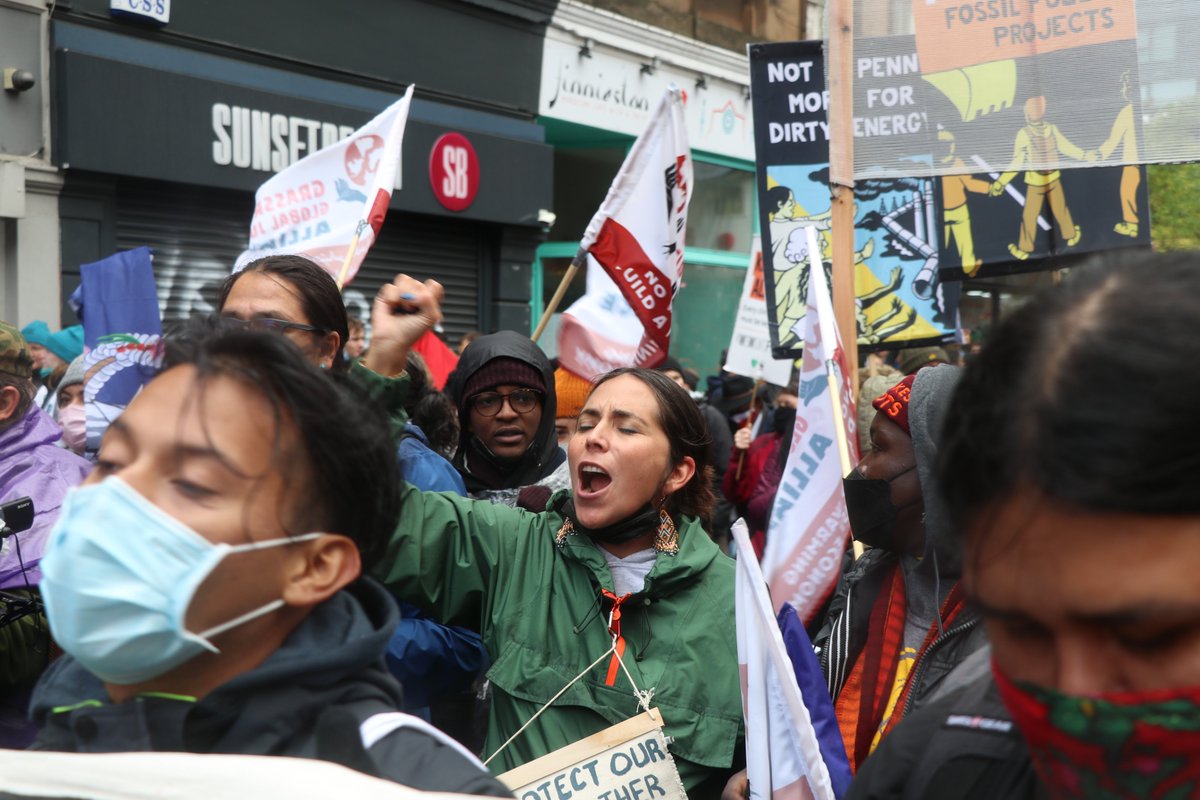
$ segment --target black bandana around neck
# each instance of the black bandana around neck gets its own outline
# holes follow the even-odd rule
[[[627,542],[657,530],[660,520],[659,510],[649,502],[633,515],[609,525],[598,528],[590,528],[582,524],[577,518],[573,500],[567,499],[561,507],[561,512],[566,519],[570,521],[575,531],[586,534],[594,541],[615,544]]]

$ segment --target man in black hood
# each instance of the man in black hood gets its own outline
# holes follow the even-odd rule
[[[444,391],[458,410],[461,425],[460,444],[453,461],[462,476],[470,496],[515,506],[518,491],[525,486],[555,484],[552,488],[565,488],[569,481],[564,454],[558,446],[555,428],[556,395],[552,364],[539,347],[528,338],[509,330],[477,338],[465,349],[455,370],[449,377]]]

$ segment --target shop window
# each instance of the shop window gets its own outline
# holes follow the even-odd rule
[[[753,213],[754,175],[749,171],[697,161],[694,170],[695,190],[689,206],[686,246],[712,250],[750,253],[750,236],[754,230]]]
[[[554,156],[554,211],[557,217],[549,237],[555,241],[577,241],[581,239],[588,224],[603,201],[626,156],[626,149],[623,145],[614,147],[556,148]]]
[[[670,352],[685,366],[693,369],[703,377],[719,373],[722,352],[729,346],[745,274],[742,270],[719,266],[709,266],[687,263],[684,270],[683,285],[675,300]]]

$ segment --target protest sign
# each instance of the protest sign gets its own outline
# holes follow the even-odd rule
[[[1091,151],[1073,149],[1069,117],[1051,121],[1051,110],[1065,99],[1057,95],[1029,108],[1040,120],[1036,125],[1026,122],[1026,109],[1009,107],[1020,86],[1034,78],[1013,65],[1000,70],[979,69],[968,84],[934,83],[924,71],[915,36],[865,40],[874,55],[855,60],[855,156],[866,142],[888,141],[888,156],[905,165],[900,178],[890,161],[856,182],[855,284],[860,349],[886,349],[947,341],[955,335],[960,287],[953,281],[1061,267],[1090,252],[1150,244],[1144,169],[1132,165],[1037,172],[1028,155],[1052,140],[1056,148],[1078,154],[1077,164],[1122,163],[1139,146],[1140,136],[1135,111],[1136,75],[1115,70],[1126,63],[1114,49],[1129,48],[1128,42],[1105,45],[1117,59],[1095,74],[1120,85],[1126,100]],[[798,351],[805,283],[805,239],[794,231],[811,223],[822,229],[822,259],[830,260],[827,97],[820,43],[800,42],[752,46],[751,57],[761,219],[768,298],[776,356]],[[986,113],[993,119],[1008,119],[1002,157],[990,160],[981,154],[988,140],[963,120]],[[979,103],[991,96],[995,107]]]
[[[767,309],[761,241],[760,235],[755,234],[752,239],[751,260],[745,279],[724,368],[728,372],[765,381],[780,386],[785,386],[789,383],[793,365],[792,359],[774,359],[771,354],[771,342]]]
[[[662,728],[663,720],[657,709],[650,710],[498,776],[519,800],[620,800],[645,799],[686,800],[686,795],[669,751]]]
[[[769,321],[775,357],[795,356],[802,349],[808,278],[808,241],[804,228],[817,227],[820,260],[828,270],[831,263],[828,100],[820,41],[754,45],[750,50],[763,254]],[[863,181],[857,188],[854,274],[859,348],[874,349],[942,342],[955,335],[959,289],[941,284],[936,271],[938,244],[932,180]]]

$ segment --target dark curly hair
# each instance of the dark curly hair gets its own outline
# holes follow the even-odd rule
[[[673,516],[684,515],[707,521],[711,515],[717,499],[713,489],[715,469],[708,462],[708,450],[711,440],[707,425],[695,401],[686,391],[663,373],[656,370],[637,368],[619,368],[603,375],[594,384],[592,391],[612,379],[626,375],[636,378],[648,387],[655,398],[658,410],[658,421],[670,444],[669,460],[672,465],[678,464],[686,457],[691,457],[696,465],[695,474],[686,484],[669,497],[667,504],[668,510]]]

